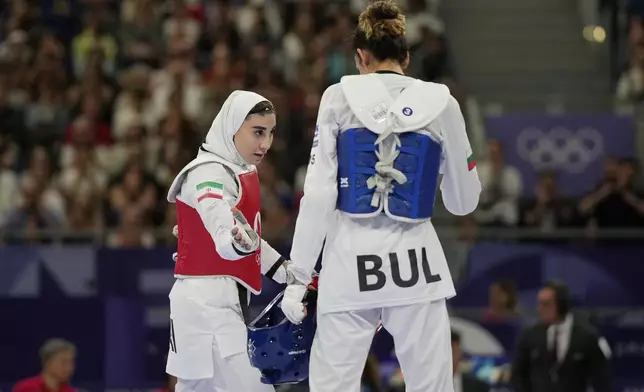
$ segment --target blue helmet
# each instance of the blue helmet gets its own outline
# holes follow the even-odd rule
[[[300,325],[296,325],[287,320],[279,305],[285,292],[280,293],[262,312],[259,316],[248,325],[248,340],[247,349],[251,365],[261,371],[261,382],[265,384],[295,384],[307,379],[309,371],[309,356],[316,329],[316,319],[315,315],[317,291],[309,290],[304,298],[307,303],[307,315]]]

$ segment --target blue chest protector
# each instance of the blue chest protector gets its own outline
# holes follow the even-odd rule
[[[399,155],[394,159],[392,167],[407,177],[403,185],[392,179],[385,195],[378,202],[374,202],[374,195],[377,191],[375,187],[369,185],[369,179],[377,174],[376,165],[379,161],[376,142],[378,135],[365,128],[351,128],[340,133],[337,140],[338,164],[338,209],[357,217],[375,216],[383,212],[394,219],[405,221],[421,221],[431,218],[433,214],[440,167],[442,158],[442,146],[428,135],[415,132],[406,132],[398,135],[399,143],[397,148]]]

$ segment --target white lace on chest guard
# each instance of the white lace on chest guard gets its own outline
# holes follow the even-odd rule
[[[445,108],[450,97],[449,89],[443,85],[416,80],[402,92],[395,101],[377,74],[344,76],[341,81],[341,86],[352,112],[368,130],[378,135],[374,143],[377,147],[375,153],[378,160],[375,166],[376,173],[367,180],[368,189],[375,189],[371,202],[372,207],[383,207],[386,214],[391,216],[388,209],[388,196],[393,190],[393,181],[401,185],[407,182],[407,177],[402,171],[395,168],[394,164],[401,152],[401,142],[400,135],[407,132],[414,132],[427,135],[442,146],[443,136],[428,127]]]

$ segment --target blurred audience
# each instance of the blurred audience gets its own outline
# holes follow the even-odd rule
[[[451,332],[451,341],[452,359],[454,379],[454,392],[490,392],[490,386],[473,375],[463,371],[462,362],[461,335],[453,329]]]
[[[70,381],[75,371],[76,349],[73,343],[62,339],[52,339],[45,342],[40,351],[40,357],[42,366],[42,370],[39,375],[17,382],[13,388],[12,392],[41,392],[45,391],[56,392],[75,392],[75,389],[70,385]]]
[[[616,160],[608,157],[605,162],[604,179],[592,192],[581,200],[578,205],[578,210],[581,216],[587,220],[587,226],[601,228],[615,228],[638,227],[644,226],[644,196],[636,189],[635,178],[638,168],[637,163],[631,159]]]
[[[328,85],[356,71],[348,39],[366,2],[355,0],[345,5],[267,0],[244,2],[188,0],[57,1],[52,4],[15,0],[9,0],[0,25],[0,229],[39,231],[43,229],[107,232],[109,246],[148,246],[166,240],[165,228],[174,226],[174,212],[164,197],[170,182],[182,167],[192,159],[224,99],[235,89],[255,90],[272,100],[278,112],[278,125],[271,158],[260,166],[264,204],[263,223],[270,241],[280,248],[290,240],[301,193],[321,94]],[[413,62],[407,72],[422,79],[448,84],[456,96],[458,90],[442,21],[434,13],[437,1],[415,0],[400,2],[406,6]],[[39,242],[38,236],[33,235],[28,241]]]
[[[154,391],[155,392],[175,392],[176,382],[177,384],[177,378],[166,373],[165,374],[165,381],[164,386]]]
[[[521,209],[521,222],[524,226],[537,228],[544,232],[551,232],[558,228],[568,226],[572,223],[574,210],[570,203],[559,194],[558,189],[557,181],[555,173],[547,172],[540,173],[535,192],[535,197],[526,199],[522,202]]]
[[[618,107],[629,107],[634,104],[640,103],[644,97],[644,7],[642,2],[630,0],[627,9],[627,14],[623,16],[628,19],[627,24],[626,51],[628,54],[628,61],[618,78],[615,91],[615,100]],[[613,7],[621,7],[615,1]]]
[[[479,224],[492,226],[515,226],[519,221],[519,199],[523,190],[522,178],[518,170],[514,167],[504,162],[502,145],[499,141],[491,140],[488,144],[487,157],[476,165],[482,186],[479,205],[474,215]]]
[[[518,296],[516,284],[515,282],[509,279],[503,279],[497,281],[490,286],[489,291],[489,304],[483,315],[483,320],[487,322],[502,322],[507,321],[510,319],[517,319],[519,315],[518,310]]]
[[[641,101],[644,96],[644,42],[638,43],[633,47],[633,55],[628,68],[621,74],[617,83],[616,92],[616,100],[619,105],[630,104]]]

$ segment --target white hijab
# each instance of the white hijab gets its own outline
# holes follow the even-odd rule
[[[249,165],[241,156],[235,146],[234,141],[234,136],[239,130],[252,108],[259,103],[263,101],[268,101],[265,97],[253,92],[242,90],[236,90],[227,98],[213,122],[208,132],[199,154],[208,153],[212,153],[234,164],[242,166]]]

